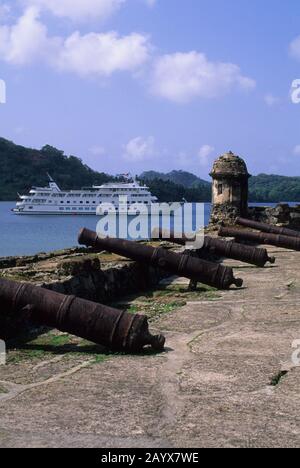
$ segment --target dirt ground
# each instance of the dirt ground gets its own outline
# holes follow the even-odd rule
[[[300,447],[300,369],[292,359],[294,340],[300,340],[300,274],[299,267],[300,253],[270,247],[277,257],[276,265],[260,269],[229,260],[224,263],[235,266],[235,275],[244,279],[244,289],[220,292],[205,288],[192,293],[187,291],[187,280],[178,279],[162,284],[159,290],[127,299],[115,305],[136,312],[145,311],[151,318],[151,330],[165,333],[168,340],[165,353],[134,356],[110,354],[100,348],[76,338],[53,331],[34,337],[30,341],[16,343],[9,351],[7,365],[0,367],[0,447],[157,447],[161,448],[182,447]]]

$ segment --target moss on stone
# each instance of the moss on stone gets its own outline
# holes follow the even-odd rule
[[[77,276],[77,275],[89,273],[93,271],[99,271],[101,267],[99,257],[95,255],[89,255],[91,256],[86,256],[75,258],[67,259],[60,262],[57,267],[57,273],[61,275],[68,276]]]

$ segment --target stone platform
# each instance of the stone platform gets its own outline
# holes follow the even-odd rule
[[[258,447],[300,447],[300,404],[299,400],[300,368],[291,362],[293,340],[300,340],[300,313],[299,308],[300,288],[299,253],[271,247],[269,251],[277,257],[277,265],[259,269],[232,261],[225,262],[236,267],[235,273],[244,279],[245,289],[221,292],[208,289],[190,293],[186,292],[186,279],[172,279],[156,290],[129,298],[118,305],[136,311],[146,310],[151,317],[151,328],[164,332],[167,337],[167,348],[165,354],[146,354],[139,356],[110,355],[94,346],[63,334],[50,332],[29,342],[19,343],[9,352],[7,365],[0,367],[0,447]]]

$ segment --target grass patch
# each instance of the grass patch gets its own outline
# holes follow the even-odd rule
[[[49,360],[53,358],[53,356],[62,355],[69,359],[75,358],[90,357],[95,360],[95,363],[99,363],[103,361],[114,354],[108,351],[104,348],[88,341],[74,336],[56,331],[50,331],[33,339],[26,340],[26,339],[19,342],[14,342],[14,348],[8,350],[7,364],[25,364],[34,361]]]
[[[17,364],[22,363],[28,361],[34,361],[42,359],[46,356],[47,353],[45,351],[36,349],[15,349],[10,351],[9,350],[7,357],[7,364]]]
[[[92,364],[94,365],[96,364],[100,364],[107,360],[109,356],[108,355],[100,354],[98,356],[97,354],[93,360]]]
[[[16,272],[12,273],[8,271],[8,272],[3,271],[5,272],[0,272],[0,277],[4,278],[8,280],[20,282],[32,281],[35,277],[36,276],[36,272]]]
[[[220,296],[217,290],[211,287],[205,285],[199,284],[197,290],[191,292],[188,288],[188,285],[174,284],[163,286],[161,286],[156,289],[145,292],[141,295],[130,295],[121,302],[113,303],[112,307],[125,310],[130,313],[135,314],[143,314],[148,316],[150,320],[153,320],[164,314],[168,314],[177,309],[186,305],[187,301],[199,301],[199,299],[208,300],[217,300]]]
[[[133,314],[138,314],[140,311],[140,307],[139,309],[138,305],[134,304],[126,304],[125,303],[124,308],[128,313]]]
[[[71,335],[67,334],[61,334],[54,332],[50,332],[46,334],[41,336],[40,336],[34,340],[33,339],[30,343],[37,345],[46,346],[59,347],[57,348],[64,346],[73,342],[73,338]]]

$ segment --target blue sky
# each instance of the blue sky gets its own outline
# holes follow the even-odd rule
[[[132,0],[0,0],[0,78],[7,83],[7,103],[0,105],[0,135],[21,144],[39,148],[48,143],[78,157],[95,169],[112,173],[129,172],[138,173],[151,169],[166,171],[177,169],[187,170],[207,179],[213,159],[229,149],[245,158],[252,174],[263,172],[300,176],[300,105],[292,102],[290,94],[292,82],[300,77],[300,4],[297,0]]]

